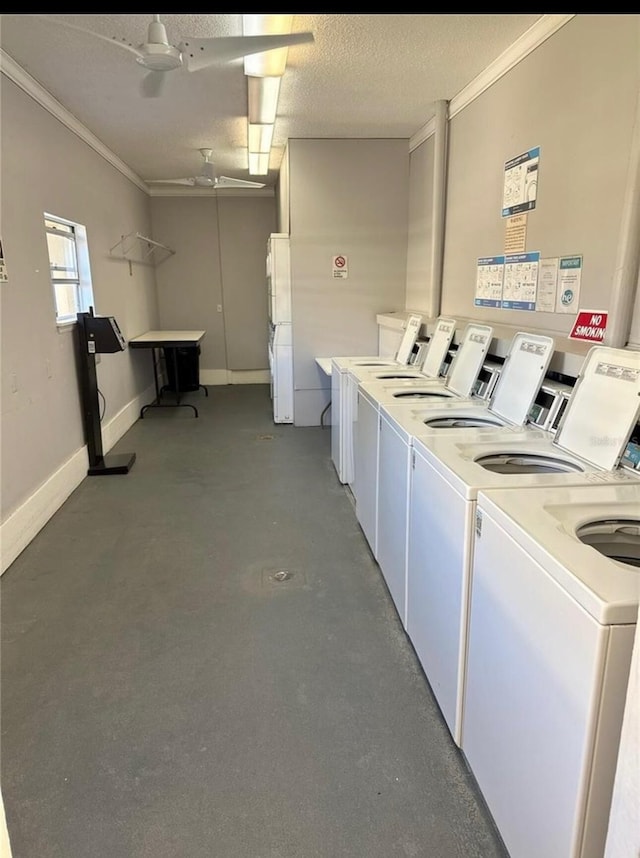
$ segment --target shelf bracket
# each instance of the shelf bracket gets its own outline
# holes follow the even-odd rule
[[[173,249],[138,232],[134,231],[122,237],[109,251],[109,256],[120,259],[126,259],[129,263],[130,276],[132,273],[132,263],[136,262],[141,264],[154,265],[159,264],[176,253]]]

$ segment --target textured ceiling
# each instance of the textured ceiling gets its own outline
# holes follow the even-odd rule
[[[433,117],[437,101],[454,97],[542,16],[541,15],[295,15],[293,32],[312,31],[315,43],[291,47],[282,84],[269,175],[260,179],[273,186],[287,138],[410,138]],[[246,80],[241,59],[192,73],[180,68],[167,73],[165,90],[160,98],[142,98],[138,88],[143,72],[133,55],[112,44],[32,15],[1,15],[0,20],[0,47],[142,179],[187,177],[197,173],[201,164],[200,147],[212,148],[216,174],[249,180],[246,144]],[[188,37],[232,36],[242,34],[241,15],[189,15],[162,15],[170,43],[176,45]],[[136,45],[145,41],[151,15],[67,15],[53,16],[109,36],[123,37]]]

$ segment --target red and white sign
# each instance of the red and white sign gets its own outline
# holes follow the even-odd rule
[[[606,311],[580,310],[577,316],[572,329],[569,335],[569,339],[598,342],[603,342],[607,323],[608,314]]]
[[[348,264],[347,257],[341,254],[333,256],[332,261],[333,269],[332,273],[334,279],[348,279]]]

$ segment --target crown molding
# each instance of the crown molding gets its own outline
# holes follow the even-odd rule
[[[472,102],[573,18],[575,14],[561,15],[553,15],[545,14],[524,33],[491,64],[453,98],[449,104],[448,119],[452,118]],[[435,119],[432,118],[409,139],[409,152],[413,151],[435,133]]]
[[[0,72],[12,81],[46,110],[138,187],[151,197],[200,196],[274,196],[274,188],[254,189],[243,189],[223,188],[217,190],[190,188],[152,189],[73,115],[0,47]]]
[[[12,81],[70,130],[143,191],[148,192],[147,184],[109,149],[73,115],[3,50],[0,47],[0,72]]]
[[[161,188],[150,188],[146,185],[146,189],[150,197],[203,197],[207,198],[224,197],[273,197],[275,194],[273,187],[257,188],[221,188],[214,190],[203,188],[189,187],[185,186]]]

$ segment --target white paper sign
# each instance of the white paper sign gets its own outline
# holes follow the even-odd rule
[[[348,279],[348,260],[346,256],[342,254],[333,256],[332,261],[332,273],[333,279]]]
[[[576,313],[579,305],[582,265],[582,255],[560,257],[559,262],[557,295],[555,311],[561,313]]]

